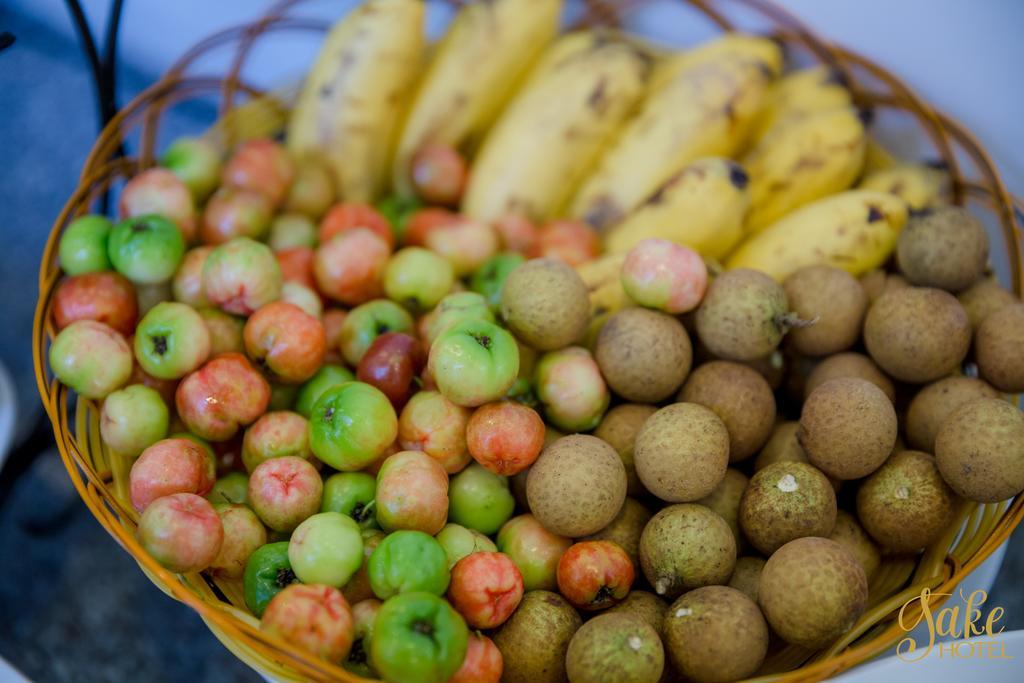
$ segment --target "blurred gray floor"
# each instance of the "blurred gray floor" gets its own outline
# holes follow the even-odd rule
[[[153,683],[187,681],[192,683],[260,680],[218,643],[191,611],[165,596],[146,579],[128,555],[116,545],[77,498],[57,456],[43,441],[45,451],[0,499],[0,641],[0,654],[36,682],[148,681]],[[49,227],[71,190],[96,132],[95,104],[90,82],[78,46],[5,11],[0,4],[0,30],[15,34],[16,44],[0,53],[0,274],[0,356],[17,382],[23,431],[30,431],[40,413],[31,367],[30,337],[39,259]],[[1006,630],[1024,628],[1024,544],[1018,530],[988,604],[1004,606]],[[121,102],[146,83],[140,75],[121,72]],[[180,115],[169,123],[171,129],[196,131],[201,123]]]

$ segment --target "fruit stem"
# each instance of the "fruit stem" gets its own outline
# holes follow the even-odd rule
[[[776,315],[774,321],[777,327],[784,333],[792,329],[800,329],[812,326],[819,321],[820,316],[816,316],[811,319],[801,319],[796,312],[786,312],[788,313]]]

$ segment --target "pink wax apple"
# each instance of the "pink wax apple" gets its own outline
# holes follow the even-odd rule
[[[222,183],[226,186],[247,190],[263,195],[275,208],[283,202],[296,175],[295,163],[282,145],[268,138],[260,138],[246,141],[237,148],[225,164],[221,175]]]
[[[503,658],[501,652],[489,637],[478,632],[470,632],[466,654],[460,669],[449,679],[448,683],[499,683],[503,673]]]
[[[119,210],[122,218],[154,214],[162,215],[177,225],[187,243],[195,240],[197,229],[196,209],[192,195],[187,186],[171,171],[161,168],[151,168],[137,175],[126,184],[122,191],[119,203]]]
[[[223,529],[223,540],[219,552],[209,566],[212,574],[238,580],[242,576],[251,553],[267,543],[266,530],[261,521],[249,507],[239,504],[215,504],[214,507],[220,518]]]
[[[429,204],[447,206],[456,206],[461,198],[468,174],[467,162],[454,147],[437,144],[428,144],[421,149],[412,157],[410,174],[415,191],[423,201]]]
[[[214,562],[223,543],[224,533],[222,522],[216,511],[206,499],[192,493],[176,493],[158,499],[148,506],[140,519],[137,533],[140,542],[144,549],[166,568],[177,573],[189,573],[204,570]]]
[[[258,466],[269,459],[287,456],[299,457],[311,462],[315,466],[319,465],[309,448],[308,421],[301,415],[291,411],[282,410],[269,412],[263,415],[246,430],[242,443],[241,458],[246,470],[251,473]]]
[[[413,396],[403,409],[399,417],[398,438],[403,449],[422,451],[440,463],[447,473],[455,473],[462,470],[470,461],[466,440],[466,429],[471,413],[469,409],[455,404],[436,391],[420,391]]]
[[[274,596],[268,605],[261,619],[261,629],[332,663],[340,663],[348,654],[355,636],[352,612],[346,600],[336,588],[323,585],[292,584]]]
[[[574,606],[581,610],[593,611],[606,608],[625,598],[629,591],[635,577],[633,565],[627,553],[615,542],[601,540],[577,542],[564,553],[558,563],[557,576],[559,591]]]
[[[280,298],[282,281],[281,269],[273,253],[266,245],[241,236],[217,247],[210,253],[203,268],[202,278],[204,291],[211,304],[235,315],[249,315],[262,306]]]
[[[377,519],[382,528],[389,532],[400,529],[417,530],[433,535],[441,530],[447,520],[448,508],[448,476],[438,461],[419,451],[403,451],[391,456],[384,462],[378,475],[375,498]]]
[[[266,379],[253,367],[245,356],[237,353],[225,353],[208,361],[196,371],[186,376],[178,386],[175,399],[178,414],[190,431],[202,438],[212,441],[226,441],[236,433],[240,427],[250,424],[266,411],[270,398],[270,386]]]
[[[302,383],[311,377],[322,366],[326,350],[326,334],[321,322],[292,303],[279,301],[267,304],[256,311],[247,321],[244,331],[244,341],[247,354],[258,365],[267,369],[275,380],[291,384]]]
[[[384,271],[391,252],[388,243],[369,228],[355,228],[343,232],[320,244],[315,253],[313,267],[317,288],[328,297],[347,305],[354,306],[382,296]]]
[[[533,408],[511,401],[501,401],[483,405],[475,410],[467,425],[466,432],[467,447],[474,460],[493,473],[505,476],[511,476],[529,467],[538,457],[544,445],[545,428],[543,421]]]
[[[318,241],[322,244],[328,242],[334,237],[350,230],[361,229],[368,229],[387,243],[389,250],[394,248],[395,240],[389,221],[378,211],[368,204],[353,202],[343,202],[333,206],[323,218],[318,229]]]
[[[77,320],[91,320],[104,323],[123,335],[128,336],[133,333],[139,314],[135,289],[131,282],[119,274],[111,271],[85,273],[64,278],[55,290],[52,311],[58,332]]]
[[[478,629],[493,629],[504,623],[515,610],[522,598],[524,590],[523,579],[518,568],[508,556],[499,552],[479,552],[468,555],[457,562],[452,569],[447,598],[471,627]]]
[[[601,241],[597,233],[583,222],[570,220],[556,220],[548,223],[541,227],[538,241],[528,254],[532,258],[553,258],[561,260],[573,267],[596,258],[601,254]]]
[[[525,254],[532,252],[540,241],[540,233],[535,223],[522,214],[513,214],[503,216],[494,222],[494,227],[500,238],[504,250]]]
[[[489,224],[461,217],[456,220],[439,225],[426,233],[424,240],[425,246],[439,254],[450,262],[456,277],[463,277],[471,274],[481,267],[484,263],[498,252],[499,242],[497,233]]]
[[[667,240],[647,239],[636,244],[628,253],[622,268],[621,277],[623,288],[630,297],[640,305],[661,310],[671,314],[679,314],[695,309],[703,298],[708,282],[707,268],[701,256],[694,250]]]
[[[549,532],[530,514],[524,514],[513,518],[506,522],[498,533],[496,541],[498,549],[510,557],[522,573],[525,590],[556,590],[557,586],[556,574],[559,561],[572,544],[572,540]]]
[[[248,504],[265,524],[275,531],[290,532],[306,519],[320,510],[323,487],[320,475],[308,461],[295,456],[285,456],[267,460],[255,468],[250,475],[247,493]]]
[[[282,274],[283,282],[295,282],[306,286],[315,291],[317,286],[313,268],[315,253],[312,247],[298,246],[280,250],[275,252]]]
[[[260,240],[267,236],[273,216],[273,205],[267,197],[255,191],[225,186],[217,190],[209,200],[204,208],[200,230],[200,237],[206,245],[219,245],[238,237],[245,237]]]
[[[203,496],[209,492],[216,480],[215,463],[207,450],[194,441],[184,438],[169,438],[160,441],[145,449],[132,465],[129,475],[130,496],[133,507],[141,513],[155,500],[176,493],[190,493]]]
[[[175,301],[181,302],[198,309],[210,305],[202,285],[202,271],[206,261],[214,247],[208,246],[198,246],[187,251],[172,281],[172,293]]]

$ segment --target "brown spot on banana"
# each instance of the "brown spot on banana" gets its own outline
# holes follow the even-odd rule
[[[877,206],[873,205],[868,205],[867,223],[872,223],[884,219],[885,217],[884,213]]]
[[[607,77],[602,77],[595,85],[593,90],[587,100],[587,106],[596,111],[599,115],[603,115],[607,109],[608,104],[607,91],[608,81]]]

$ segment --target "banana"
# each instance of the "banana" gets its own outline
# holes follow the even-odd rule
[[[637,48],[600,32],[572,33],[554,43],[487,136],[473,165],[462,206],[463,212],[477,220],[493,220],[509,213],[522,213],[534,220],[545,220],[556,215],[600,153],[642,96],[650,67],[649,58]]]
[[[605,243],[608,252],[626,251],[643,239],[656,238],[669,240],[691,247],[703,255],[718,259],[727,255],[743,236],[743,223],[750,201],[747,185],[748,174],[736,163],[727,159],[714,157],[698,160],[686,166],[667,181],[639,207],[607,233]]]
[[[393,180],[397,194],[411,197],[410,163],[416,152],[428,143],[443,144],[469,152],[482,137],[524,78],[542,51],[556,36],[563,0],[492,0],[466,4],[460,9],[439,45],[419,86],[401,132],[393,167]]]
[[[585,220],[600,230],[609,228],[646,200],[665,181],[690,161],[709,156],[731,156],[742,146],[754,116],[760,108],[766,88],[781,68],[782,56],[777,44],[768,39],[737,34],[731,34],[686,53],[674,56],[656,69],[654,83],[639,112],[623,129],[613,145],[603,156],[597,169],[584,183],[572,201],[569,212],[572,217]]]
[[[865,174],[890,168],[898,163],[896,157],[887,149],[883,145],[873,138],[869,138],[866,148],[864,170]]]
[[[860,175],[863,165],[867,134],[857,111],[850,106],[809,114],[804,118],[782,120],[743,158],[742,163],[750,175],[751,208],[746,223],[747,233],[756,233],[797,208],[820,198],[848,189]]]
[[[904,201],[891,194],[870,190],[849,190],[809,204],[780,220],[760,233],[750,237],[727,259],[726,268],[751,268],[763,271],[780,281],[796,270],[807,265],[826,264],[841,268],[856,276],[883,264],[894,249],[898,235],[907,219],[908,210]]]
[[[899,163],[888,168],[874,171],[865,175],[858,185],[858,188],[876,190],[890,193],[902,198],[912,210],[919,210],[944,204],[949,202],[951,190],[951,179],[949,173],[943,168],[932,165],[916,163]]]
[[[819,112],[852,105],[852,96],[839,72],[825,65],[819,65],[790,73],[782,77],[770,87],[765,96],[765,101],[752,124],[748,144],[755,145],[774,127],[781,122],[802,119]]]
[[[584,282],[589,292],[591,316],[585,343],[589,348],[593,349],[600,329],[609,317],[620,310],[635,305],[621,285],[621,270],[626,257],[625,252],[616,254],[607,254],[595,260],[584,263],[576,267],[576,271]]]
[[[289,149],[299,155],[313,151],[321,151],[333,168],[339,196],[348,201],[373,201],[386,185],[392,144],[402,102],[417,76],[423,51],[423,26],[424,6],[421,0],[370,0],[352,11],[332,28],[304,85],[289,122],[287,140]]]

